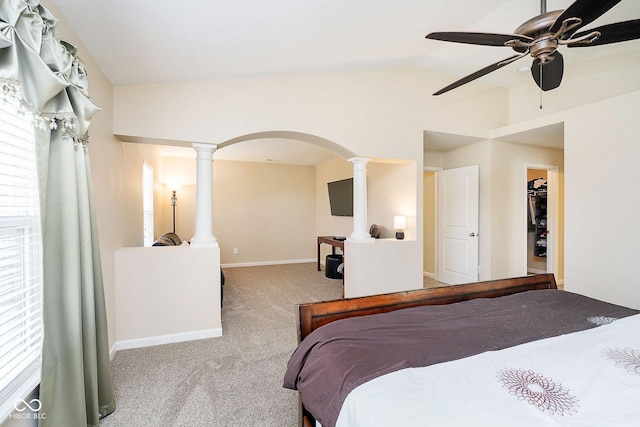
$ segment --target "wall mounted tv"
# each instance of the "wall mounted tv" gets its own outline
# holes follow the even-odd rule
[[[327,183],[331,214],[333,216],[353,216],[353,178],[346,179]]]

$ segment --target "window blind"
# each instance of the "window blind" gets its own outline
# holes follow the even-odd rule
[[[145,163],[143,163],[143,220],[144,246],[151,246],[154,242],[153,199],[153,169]]]
[[[17,102],[0,100],[0,401],[12,408],[17,399],[22,399],[39,383],[39,377],[42,331],[41,291],[42,287],[42,252],[38,182],[36,168],[35,141],[32,121],[20,112]],[[3,404],[2,417],[7,410]]]

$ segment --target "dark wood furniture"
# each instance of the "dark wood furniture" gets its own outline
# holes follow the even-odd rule
[[[328,244],[332,246],[332,255],[333,253],[335,256],[336,248],[340,248],[344,253],[344,240],[340,240],[333,238],[336,236],[317,236],[317,270],[321,272],[321,244],[323,243]]]
[[[546,289],[557,289],[555,278],[553,274],[541,274],[531,276],[433,288],[356,298],[305,304],[298,305],[297,333],[299,343],[315,329],[334,321],[351,317],[388,312],[404,308],[427,305],[438,305],[449,304],[477,298],[490,298],[503,296],[531,290]],[[315,427],[315,421],[299,399],[300,425],[306,427]]]

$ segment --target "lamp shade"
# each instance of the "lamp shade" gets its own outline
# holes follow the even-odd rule
[[[406,227],[406,217],[404,216],[394,216],[394,229],[401,230],[405,229]]]

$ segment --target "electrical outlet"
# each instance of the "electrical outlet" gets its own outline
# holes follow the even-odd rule
[[[233,254],[236,255],[238,254],[238,248],[233,248]]]

